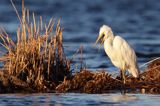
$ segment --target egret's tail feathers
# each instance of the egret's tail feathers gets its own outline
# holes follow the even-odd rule
[[[138,78],[139,76],[139,71],[140,73],[139,68],[130,68],[129,71],[133,76],[133,77]]]

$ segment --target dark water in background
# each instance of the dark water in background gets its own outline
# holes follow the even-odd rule
[[[98,36],[100,25],[106,24],[112,27],[114,33],[119,35],[126,39],[133,47],[137,53],[138,59],[138,64],[140,65],[156,57],[160,57],[160,0],[78,0],[25,0],[27,8],[36,13],[36,16],[43,16],[43,19],[48,21],[51,17],[55,17],[58,20],[61,16],[61,24],[64,28],[63,36],[65,53],[68,57],[68,58],[72,58],[72,56],[79,47],[83,44],[83,56],[85,60],[87,68],[96,70],[101,68],[104,69],[115,70],[113,66],[105,54],[105,53],[102,47],[97,53],[98,48],[93,48],[93,44]],[[155,95],[136,95],[135,93],[133,98],[137,98],[139,99],[134,99],[128,102],[128,100],[126,99],[118,101],[114,101],[115,96],[123,96],[118,94],[95,95],[79,94],[61,94],[61,96],[57,96],[56,94],[43,94],[39,96],[30,95],[28,96],[22,94],[22,96],[11,95],[7,94],[8,95],[0,95],[0,104],[5,105],[11,103],[15,105],[43,105],[47,98],[49,97],[49,102],[51,105],[56,104],[55,106],[68,105],[74,105],[78,103],[80,105],[104,105],[108,104],[113,105],[133,105],[137,104],[142,105],[152,104],[157,105],[159,102],[159,96]],[[0,0],[0,26],[2,26],[14,37],[19,22],[14,10],[11,5],[10,0]],[[12,0],[16,2],[16,7],[21,11],[21,0]],[[77,55],[75,58],[75,61],[79,61],[81,56]],[[76,68],[76,65],[72,66]],[[79,65],[78,63],[75,64]]]

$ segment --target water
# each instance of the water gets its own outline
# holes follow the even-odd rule
[[[118,94],[82,94],[72,93],[69,93],[65,94],[14,94],[0,95],[0,100],[1,106],[11,105],[14,106],[25,106],[23,105],[32,106],[76,106],[107,106],[105,105],[114,106],[135,106],[133,105],[140,106],[157,106],[160,104],[159,99],[159,95],[152,95],[134,94],[128,94],[124,95]]]
[[[114,33],[121,36],[127,40],[132,46],[135,50],[138,57],[138,64],[140,65],[156,57],[160,57],[160,0],[96,0],[92,1],[86,0],[38,0],[25,0],[27,8],[36,13],[36,16],[41,16],[48,21],[51,17],[55,17],[58,20],[61,16],[61,24],[64,29],[63,37],[65,53],[68,58],[72,58],[73,55],[78,48],[82,45],[84,49],[83,50],[83,55],[87,68],[95,70],[100,69],[106,69],[110,71],[116,70],[107,57],[102,47],[99,51],[99,53],[97,48],[93,48],[93,44],[98,36],[99,28],[101,25],[106,24],[113,28]],[[0,96],[0,104],[4,105],[8,104],[21,105],[35,105],[54,104],[59,106],[64,105],[104,105],[108,104],[113,105],[137,105],[153,105],[151,104],[157,105],[159,100],[159,95],[151,95],[131,94],[123,99],[120,94],[103,94],[98,95],[76,94],[37,94],[29,95],[19,94],[13,95],[7,94]],[[11,5],[10,0],[0,0],[0,26],[3,26],[12,37],[12,38],[16,38],[14,36],[18,26],[18,19]],[[78,53],[74,59],[73,69],[74,68],[81,65],[77,64],[81,57]],[[12,0],[17,3],[15,4],[19,11],[21,10],[21,0]],[[122,100],[115,100],[116,96],[117,97]]]
[[[115,70],[113,66],[107,57],[102,47],[98,53],[98,49],[93,47],[93,45],[98,35],[100,25],[106,24],[112,27],[114,33],[121,36],[127,40],[132,46],[135,50],[137,54],[138,58],[138,64],[140,65],[156,57],[160,57],[160,29],[159,31],[160,25],[160,0],[117,0],[95,0],[91,2],[84,0],[79,1],[67,0],[59,1],[61,0],[48,0],[46,1],[42,0],[36,1],[30,0],[25,1],[27,8],[31,10],[31,12],[35,11],[37,18],[42,15],[47,22],[51,17],[55,17],[58,20],[61,16],[61,24],[64,29],[63,37],[65,52],[68,58],[72,58],[73,54],[82,44],[84,48],[83,53],[87,68],[95,70],[96,69],[104,69]],[[7,32],[11,33],[13,37],[14,36],[18,26],[18,19],[9,0],[0,0],[0,25],[7,29]],[[16,4],[19,11],[21,10],[21,2],[18,0],[13,0]],[[79,61],[80,55],[77,55],[75,61]]]

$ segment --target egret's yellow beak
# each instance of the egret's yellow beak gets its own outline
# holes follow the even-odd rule
[[[102,45],[104,41],[104,35],[99,35],[94,45],[95,45],[99,42],[97,41],[100,41],[100,45]]]

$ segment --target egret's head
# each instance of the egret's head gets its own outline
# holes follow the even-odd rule
[[[110,32],[112,32],[111,28],[109,26],[105,25],[101,26],[103,27],[100,27],[99,35],[95,43],[96,44],[97,44],[99,40],[101,45],[103,44],[105,39],[106,39],[107,36],[110,36]]]

